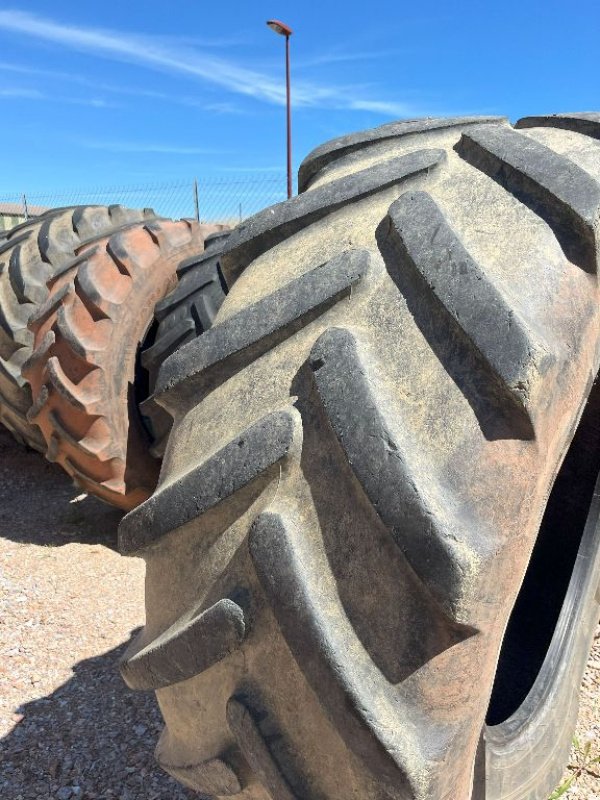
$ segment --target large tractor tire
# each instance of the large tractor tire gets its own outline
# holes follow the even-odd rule
[[[45,448],[45,442],[38,428],[27,422],[26,415],[31,405],[31,392],[21,373],[22,365],[31,354],[33,337],[27,326],[30,316],[47,299],[48,291],[46,284],[61,267],[75,256],[77,252],[99,236],[103,237],[124,226],[156,217],[151,209],[137,210],[117,206],[83,206],[53,209],[38,217],[33,218],[2,234],[0,238],[0,419],[11,431],[17,440],[43,452]]]
[[[27,418],[43,432],[49,459],[60,463],[83,489],[118,507],[129,510],[147,498],[157,482],[159,465],[149,452],[150,442],[137,408],[140,397],[140,384],[147,382],[138,371],[138,351],[153,323],[155,306],[173,286],[178,262],[203,249],[200,227],[195,222],[156,220],[136,224],[86,248],[56,274],[50,284],[50,295],[30,319],[29,326],[34,335],[34,351],[23,367],[23,374],[31,385],[33,402]]]
[[[129,687],[155,690],[166,724],[156,754],[166,771],[204,795],[249,800],[326,798],[330,800],[546,800],[566,761],[577,709],[578,687],[599,613],[600,541],[598,519],[600,303],[598,282],[600,171],[599,115],[513,127],[500,118],[400,122],[330,142],[314,151],[300,167],[301,195],[258,214],[232,232],[219,262],[230,290],[211,329],[171,354],[160,370],[155,399],[175,417],[155,495],[124,518],[120,531],[122,552],[146,558],[146,626],[126,654],[122,670]]]
[[[227,288],[220,269],[219,260],[230,232],[221,228],[205,238],[205,250],[181,262],[177,269],[177,286],[155,307],[156,332],[141,354],[141,364],[148,374],[150,387],[154,387],[160,367],[168,356],[184,344],[196,338],[209,329],[227,293]],[[162,457],[172,425],[172,417],[150,396],[139,405],[152,437],[151,453],[156,457]]]

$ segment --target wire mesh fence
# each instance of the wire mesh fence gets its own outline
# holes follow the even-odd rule
[[[50,208],[87,204],[96,205],[120,204],[132,207],[152,207],[158,214],[172,218],[198,218],[202,221],[235,224],[266,207],[282,201],[286,198],[286,174],[271,174],[248,177],[214,177],[135,185],[98,187],[48,192],[39,192],[24,186],[20,192],[0,194],[0,229],[7,228],[31,216],[36,216]]]

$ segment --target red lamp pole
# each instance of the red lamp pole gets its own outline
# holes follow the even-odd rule
[[[267,25],[278,34],[285,36],[286,44],[286,97],[287,119],[287,193],[288,199],[292,197],[292,160],[291,137],[291,93],[290,70],[290,56],[289,39],[293,32],[291,28],[280,21],[272,19],[267,21]]]

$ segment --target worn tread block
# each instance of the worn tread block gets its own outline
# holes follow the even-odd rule
[[[425,118],[392,122],[370,129],[354,133],[330,140],[316,148],[303,160],[300,166],[298,176],[299,191],[304,192],[317,175],[322,170],[332,162],[357,151],[361,151],[369,145],[417,134],[446,129],[459,128],[475,124],[481,124],[487,122],[496,123],[504,121],[504,117],[457,117],[455,118]]]
[[[166,409],[189,396],[196,396],[204,380],[203,372],[279,331],[295,333],[294,322],[300,325],[306,316],[338,298],[365,275],[368,268],[369,256],[368,251],[353,250],[345,252],[296,279],[270,295],[209,330],[201,337],[185,345],[166,360],[159,373],[154,396]]]
[[[18,226],[7,231],[7,239],[2,241],[0,245],[0,256],[27,241],[32,234],[32,220],[27,220],[22,226]],[[23,228],[22,232],[18,232],[18,228]]]
[[[142,690],[160,689],[191,678],[212,666],[240,647],[244,639],[246,626],[242,609],[232,600],[225,598],[195,615],[177,620],[174,624],[148,644],[139,648],[143,633],[133,641],[124,655],[120,667],[122,677],[131,689]]]
[[[485,537],[480,529],[474,536],[468,521],[457,520],[449,511],[442,517],[433,509],[444,507],[439,503],[431,503],[427,498],[442,495],[432,475],[418,477],[420,470],[411,466],[411,455],[392,435],[379,408],[364,365],[359,356],[355,337],[347,329],[331,328],[320,337],[311,352],[310,363],[324,410],[351,467],[371,504],[419,578],[449,615],[454,617],[475,562],[485,549]]]
[[[279,204],[269,207],[243,222],[232,232],[223,249],[221,263],[227,282],[230,286],[243,270],[256,258],[285,239],[352,202],[356,202],[380,191],[411,178],[424,177],[446,159],[445,151],[437,149],[426,149],[403,155],[333,181],[328,184]]]
[[[426,192],[407,192],[391,205],[388,214],[390,225],[389,236],[394,247],[399,251],[402,267],[409,265],[425,282],[425,295],[437,300],[459,334],[463,335],[496,385],[497,394],[512,416],[515,428],[526,438],[534,438],[534,428],[531,413],[530,394],[557,361],[514,310],[488,278],[483,269],[468,252],[433,199]]]
[[[235,493],[288,454],[294,440],[295,420],[291,411],[279,411],[268,415],[251,426],[213,455],[171,483],[161,487],[145,502],[125,516],[119,527],[119,547],[122,554],[130,554],[155,542],[163,536],[197,517]]]
[[[21,253],[21,245],[16,245],[10,253],[8,264],[8,273],[10,282],[16,297],[19,303],[39,303],[44,301],[47,295],[47,291],[43,283],[38,280],[35,276],[25,276],[23,269],[23,261]]]
[[[525,135],[504,126],[484,126],[472,128],[463,134],[455,149],[465,160],[491,177],[542,218],[553,230],[567,257],[585,271],[593,273],[597,271],[599,253],[600,183],[572,161]]]
[[[594,112],[530,116],[519,119],[514,128],[521,129],[537,127],[552,127],[571,131],[597,139],[600,139],[600,113]]]

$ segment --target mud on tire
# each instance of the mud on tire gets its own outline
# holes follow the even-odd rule
[[[46,283],[63,264],[72,259],[80,247],[98,236],[105,236],[121,227],[141,220],[156,218],[151,209],[135,210],[115,205],[110,207],[96,206],[82,206],[53,209],[0,235],[0,418],[18,440],[41,451],[45,450],[45,443],[37,427],[27,422],[26,415],[31,405],[31,392],[21,373],[21,367],[31,353],[33,337],[27,326],[28,320],[37,307],[46,300],[48,293]]]
[[[47,457],[61,464],[83,489],[121,508],[130,509],[149,496],[158,478],[158,463],[149,453],[150,441],[138,414],[134,383],[138,349],[152,323],[155,304],[174,286],[176,265],[192,253],[202,251],[203,243],[200,227],[195,222],[156,220],[136,224],[86,248],[54,275],[47,300],[37,310],[28,324],[34,335],[34,351],[23,367],[23,374],[31,385],[33,402],[27,418],[41,428],[47,447]]]
[[[597,618],[600,566],[594,489],[600,466],[597,426],[600,326],[597,276],[600,199],[600,115],[574,115],[513,127],[500,118],[401,122],[329,142],[312,153],[300,168],[301,195],[252,217],[231,234],[219,262],[230,290],[211,329],[171,354],[160,371],[155,398],[175,419],[156,493],[122,521],[121,551],[145,557],[147,624],[124,658],[123,675],[131,688],[155,688],[166,724],[156,758],[173,776],[205,795],[284,798],[461,800],[546,798],[559,776],[569,747],[578,685]],[[528,676],[509,693],[511,663]],[[514,606],[502,656],[499,649]]]

